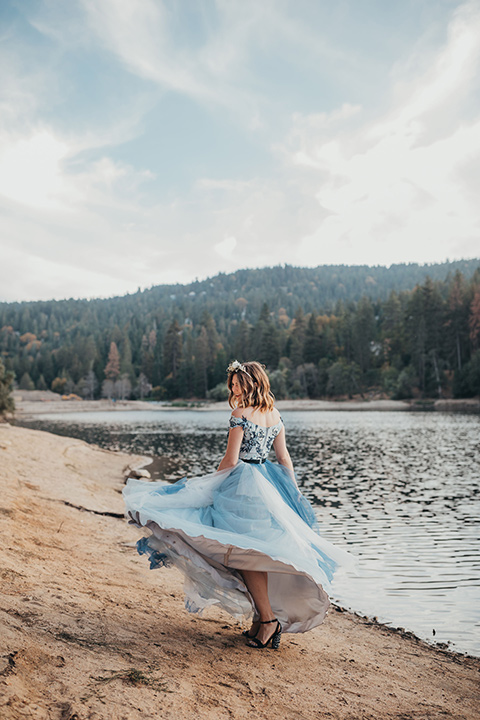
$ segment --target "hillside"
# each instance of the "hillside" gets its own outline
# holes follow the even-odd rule
[[[434,265],[354,266],[320,266],[316,268],[277,267],[238,271],[183,285],[161,285],[129,295],[107,299],[50,301],[0,304],[0,352],[7,369],[13,371],[20,388],[76,393],[88,399],[100,396],[124,398],[149,396],[164,397],[221,397],[226,365],[233,356],[259,358],[272,372],[272,382],[278,397],[315,397],[358,394],[374,388],[394,397],[452,394],[464,397],[478,393],[476,363],[469,365],[477,349],[476,303],[480,260],[466,260]]]

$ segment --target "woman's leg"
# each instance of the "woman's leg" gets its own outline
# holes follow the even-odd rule
[[[260,621],[265,622],[274,619],[275,616],[271,607],[268,595],[268,576],[267,572],[257,571],[242,570],[242,575],[249,592],[253,599]],[[276,627],[276,623],[264,624],[260,624],[253,622],[250,633],[253,637],[256,631],[256,636],[263,644],[275,631]]]

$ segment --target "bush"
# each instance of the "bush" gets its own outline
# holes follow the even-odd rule
[[[347,394],[350,398],[355,392],[359,392],[359,387],[360,367],[355,363],[350,363],[342,359],[330,366],[328,370],[327,394],[331,396],[343,395]]]
[[[454,396],[458,398],[472,397],[480,394],[480,350],[477,350],[471,357],[470,361],[464,365],[460,371],[458,369],[455,373],[453,388]]]
[[[414,389],[417,383],[416,373],[411,366],[408,366],[401,371],[398,377],[396,388],[394,395],[394,399],[405,399],[412,398],[414,394]]]
[[[276,399],[284,399],[287,395],[286,370],[277,369],[269,373],[269,378],[271,386],[271,390],[274,395]]]
[[[388,365],[381,369],[381,380],[382,390],[388,395],[392,397],[396,394],[398,385],[398,381],[400,373],[397,368]]]
[[[15,408],[13,398],[11,394],[13,387],[14,373],[10,371],[6,371],[2,360],[0,358],[0,416],[2,416],[9,412],[13,412]]]
[[[211,389],[207,391],[207,399],[219,402],[221,401],[225,401],[228,399],[229,393],[228,387],[226,382],[221,382]]]
[[[152,388],[151,392],[151,396],[154,400],[159,401],[164,400],[166,396],[166,390],[163,386],[159,385]]]
[[[64,394],[66,387],[67,382],[67,378],[63,377],[57,377],[52,381],[51,388],[52,391],[61,395]]]
[[[480,348],[472,356],[469,363],[469,385],[471,393],[475,396],[480,394]]]

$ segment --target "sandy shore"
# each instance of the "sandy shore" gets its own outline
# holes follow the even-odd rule
[[[104,399],[91,401],[71,399],[63,399],[58,395],[49,391],[16,391],[14,395],[17,415],[22,418],[34,417],[40,414],[56,414],[76,412],[116,412],[128,410],[143,410],[165,412],[193,408],[198,411],[231,411],[227,402],[210,403],[206,402],[190,403],[155,403],[138,400],[113,401]],[[306,399],[277,401],[276,405],[281,412],[288,411],[393,411],[432,410],[446,412],[480,412],[480,400],[476,399],[455,400],[407,401],[372,398],[363,400],[314,400]]]
[[[231,617],[212,608],[202,619],[183,610],[182,580],[175,570],[149,571],[145,559],[138,556],[133,546],[141,533],[124,521],[121,492],[125,466],[140,463],[140,458],[101,450],[82,441],[0,424],[0,496],[1,561],[0,610],[2,618],[0,665],[0,717],[4,720],[130,720],[143,718],[196,719],[279,719],[410,720],[449,718],[471,720],[480,718],[480,660],[452,654],[348,613],[332,610],[322,626],[307,634],[285,636],[278,652],[246,648],[238,624]]]

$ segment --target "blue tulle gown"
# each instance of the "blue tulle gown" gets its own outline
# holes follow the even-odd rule
[[[270,604],[285,633],[306,632],[323,621],[329,605],[327,590],[337,565],[351,565],[351,556],[322,538],[311,504],[301,494],[287,469],[266,459],[274,440],[283,427],[282,421],[267,428],[259,426],[246,419],[231,416],[230,427],[242,426],[244,433],[238,462],[235,467],[199,477],[180,480],[174,484],[129,479],[123,491],[128,517],[133,524],[150,529],[151,534],[137,542],[138,553],[148,555],[151,569],[174,565],[185,575],[185,607],[192,612],[198,612],[215,603],[239,620],[256,616],[253,601],[238,570],[267,571]]]

